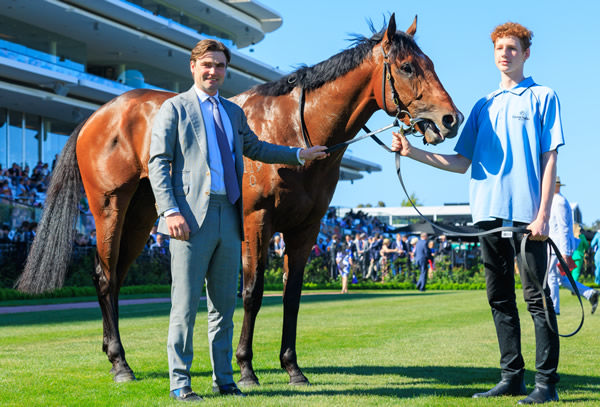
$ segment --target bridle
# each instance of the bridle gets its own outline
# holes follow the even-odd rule
[[[383,109],[387,114],[386,95],[386,78],[389,83],[391,91],[392,96],[392,100],[396,107],[396,119],[404,112],[408,113],[406,109],[402,109],[399,95],[394,85],[394,79],[391,73],[391,69],[389,61],[389,54],[385,52],[385,50],[382,43],[381,49],[383,56],[383,64],[382,87],[382,101]]]
[[[425,119],[419,118],[414,118],[402,104],[398,93],[395,87],[393,75],[391,73],[391,67],[389,61],[389,54],[386,53],[382,44],[381,49],[383,56],[382,95],[382,108],[387,114],[386,93],[386,80],[391,90],[392,100],[396,109],[396,113],[392,124],[371,132],[365,124],[362,128],[367,134],[355,138],[329,147],[325,152],[330,153],[340,149],[365,138],[370,137],[387,151],[392,152],[375,134],[379,133],[394,127],[400,127],[403,134],[419,134],[416,125],[420,122],[425,121]],[[313,146],[306,125],[304,113],[306,99],[305,90],[302,86],[300,89],[299,106],[300,125],[305,147],[308,148]],[[404,115],[408,118],[408,124],[406,124],[399,119]],[[407,127],[402,127],[403,123]],[[295,79],[290,82],[293,83]]]

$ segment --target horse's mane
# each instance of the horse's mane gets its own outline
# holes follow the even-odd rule
[[[360,65],[366,56],[370,55],[373,47],[381,41],[385,32],[385,28],[375,33],[370,38],[360,35],[352,35],[350,39],[354,46],[339,53],[311,67],[302,66],[294,72],[275,81],[257,85],[253,89],[259,94],[266,96],[277,96],[289,93],[298,86],[308,90],[317,89],[326,83],[330,82],[347,73]],[[389,55],[393,59],[408,52],[421,52],[412,37],[401,31],[397,31],[394,36]]]

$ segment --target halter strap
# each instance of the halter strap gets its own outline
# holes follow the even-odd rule
[[[302,86],[300,89],[299,112],[301,129],[306,149],[312,147],[312,145],[306,125],[304,116],[305,100],[305,90]]]
[[[386,96],[385,98],[386,78],[389,83],[391,90],[392,95],[392,99],[396,107],[397,113],[397,118],[403,110],[401,106],[399,95],[394,85],[394,79],[391,73],[391,69],[388,58],[388,55],[385,51],[382,43],[381,48],[384,59],[383,63],[384,67],[382,77],[382,101],[383,109],[387,114]]]

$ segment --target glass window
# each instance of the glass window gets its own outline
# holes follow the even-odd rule
[[[84,43],[41,28],[18,20],[14,20],[4,15],[0,15],[0,41],[7,41],[2,44],[12,50],[12,51],[35,58],[65,66],[69,68],[83,72],[87,56],[86,47]]]
[[[70,124],[58,120],[50,119],[46,119],[44,123],[44,135],[42,147],[42,155],[41,159],[44,163],[48,163],[53,170],[54,161],[62,150],[67,141],[70,134],[73,130],[74,126]]]
[[[230,47],[234,46],[234,39],[232,34],[226,32],[210,21],[211,15],[207,12],[206,17],[206,21],[191,15],[186,14],[185,10],[176,7],[159,0],[129,0],[129,2],[135,4],[141,8],[151,12],[152,14],[172,20],[186,27],[191,28],[204,35],[221,41],[226,45]]]
[[[26,114],[25,133],[25,161],[24,165],[29,167],[28,175],[30,175],[32,170],[36,165],[39,160],[40,146],[40,134],[41,128],[40,124],[41,122],[40,117],[28,114]]]
[[[0,107],[0,164],[3,170],[8,167],[8,160],[7,139],[7,131],[8,127],[7,116],[7,110]]]
[[[23,115],[21,112],[9,111],[9,120],[8,149],[8,160],[7,167],[11,166],[15,163],[22,168],[23,162],[23,140],[22,121]]]

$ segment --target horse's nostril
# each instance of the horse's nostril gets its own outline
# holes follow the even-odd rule
[[[453,115],[444,115],[442,119],[442,122],[445,127],[449,129],[454,125],[455,121],[455,119]]]

